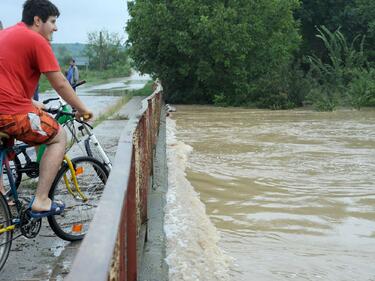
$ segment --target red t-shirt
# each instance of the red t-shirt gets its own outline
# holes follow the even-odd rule
[[[59,65],[55,57],[50,44],[43,36],[27,27],[24,23],[21,22],[0,32],[0,114],[20,114],[30,112],[34,112],[34,108],[31,101],[41,74],[47,72],[60,71]]]

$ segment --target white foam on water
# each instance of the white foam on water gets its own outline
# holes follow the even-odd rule
[[[169,281],[181,280],[208,281],[218,280],[222,281],[229,280],[229,267],[231,260],[218,245],[219,237],[217,230],[207,215],[205,210],[205,206],[200,200],[199,195],[191,184],[186,178],[185,170],[188,156],[192,151],[192,147],[182,142],[178,141],[175,134],[176,130],[176,124],[174,120],[167,118],[167,151],[168,173],[168,182],[167,203],[165,209],[165,223],[164,228],[167,240],[167,255],[166,260],[169,267]]]

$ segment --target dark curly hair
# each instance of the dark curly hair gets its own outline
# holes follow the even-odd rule
[[[54,16],[59,17],[60,13],[57,7],[51,2],[47,0],[26,0],[23,6],[22,19],[22,20],[25,24],[30,26],[33,25],[34,19],[35,15],[36,16],[40,17],[43,22],[46,22],[47,20],[50,16]]]

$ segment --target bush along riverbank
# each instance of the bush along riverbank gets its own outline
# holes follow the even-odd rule
[[[318,111],[333,111],[337,106],[352,107],[358,109],[367,106],[375,106],[375,68],[372,68],[366,59],[363,49],[364,37],[357,37],[349,44],[343,34],[338,30],[331,32],[323,26],[319,31],[318,37],[321,39],[327,51],[328,55],[325,59],[314,56],[306,57],[310,66],[310,70],[306,79],[310,85],[309,90],[306,96],[306,101],[310,102]]]

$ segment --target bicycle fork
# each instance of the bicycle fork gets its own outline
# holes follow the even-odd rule
[[[95,135],[91,133],[90,138],[92,141],[92,142],[98,150],[103,160],[105,165],[109,167],[111,170],[112,166],[111,162],[101,146],[98,141]]]
[[[110,160],[105,152],[101,146],[94,133],[89,128],[87,125],[83,124],[80,129],[83,135],[83,129],[88,136],[87,139],[89,139],[98,150],[103,161],[105,165],[109,167],[110,171],[112,168],[112,164]]]

